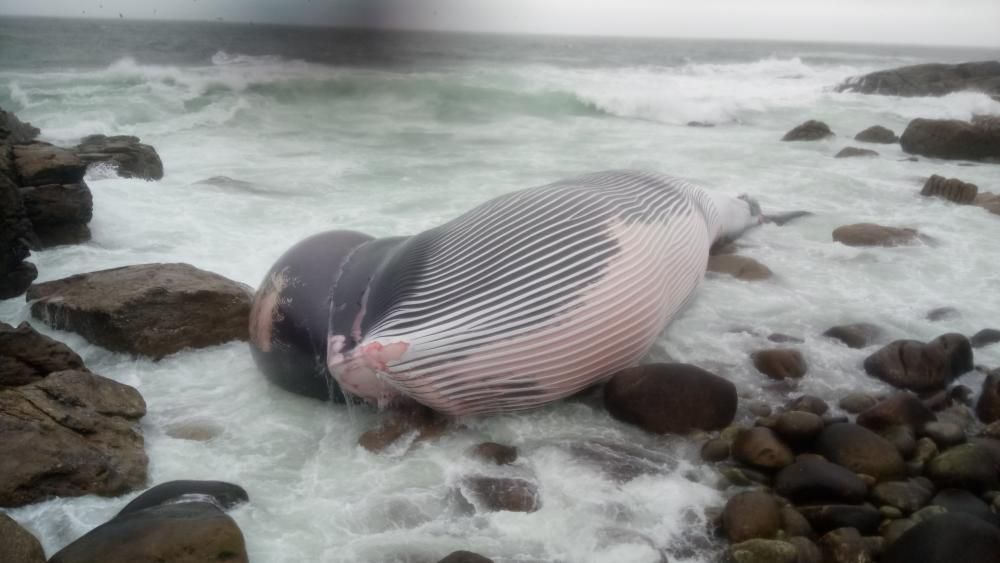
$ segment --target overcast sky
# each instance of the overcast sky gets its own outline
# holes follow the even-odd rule
[[[82,17],[104,17],[142,19],[193,19],[293,23],[319,25],[509,32],[723,38],[745,38],[948,45],[1000,46],[1000,0],[0,0],[0,14]]]

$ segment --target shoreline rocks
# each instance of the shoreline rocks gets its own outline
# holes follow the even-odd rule
[[[105,163],[114,167],[118,175],[125,178],[139,178],[149,181],[162,179],[164,174],[162,161],[153,147],[147,144],[141,143],[139,138],[134,136],[117,136],[91,135],[84,138],[73,150],[76,156],[88,166],[99,163]]]
[[[859,223],[838,227],[833,231],[832,237],[835,242],[854,247],[875,246],[890,247],[913,244],[922,240],[922,235],[915,229],[886,226],[870,223]]]
[[[864,362],[864,368],[867,373],[896,387],[918,391],[930,391],[944,388],[953,379],[973,369],[973,355],[970,342],[965,336],[957,333],[949,333],[938,337],[926,344],[915,340],[899,340],[892,342],[866,358]]]
[[[27,295],[33,316],[57,329],[77,332],[89,341],[113,351],[145,356],[157,360],[186,348],[200,348],[248,338],[248,324],[252,292],[247,286],[187,264],[142,264],[87,273],[31,286]]]
[[[970,204],[974,202],[978,194],[978,187],[974,184],[964,182],[956,178],[947,179],[941,176],[935,174],[928,178],[919,194],[926,197],[938,197],[959,204]]]
[[[863,130],[854,136],[854,140],[861,142],[884,144],[890,144],[898,142],[899,138],[893,131],[885,127],[878,125],[874,125]]]
[[[840,150],[834,157],[835,158],[867,157],[878,157],[879,153],[873,150],[849,146]]]
[[[1000,161],[1000,116],[980,116],[970,121],[916,118],[908,124],[900,139],[900,146],[906,153],[945,159]]]
[[[834,134],[826,123],[816,120],[808,120],[789,131],[782,137],[781,141],[814,141],[833,136]]]
[[[912,65],[874,72],[864,75],[847,79],[834,89],[839,92],[855,92],[865,94],[887,95],[908,97],[925,96],[942,96],[950,93],[968,90],[983,92],[995,98],[1000,97],[1000,61],[983,61],[954,64],[935,63]]]

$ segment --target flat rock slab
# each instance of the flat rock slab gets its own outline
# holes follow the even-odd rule
[[[142,486],[146,480],[148,459],[144,451],[139,419],[145,414],[145,402],[135,389],[86,371],[76,370],[52,373],[37,383],[0,391],[0,507],[16,507],[58,496],[80,496],[90,494],[116,496]]]
[[[34,143],[29,145],[21,145],[14,147],[13,151],[15,168],[19,178],[19,183],[22,187],[52,184],[72,184],[82,181],[86,171],[86,164],[71,151],[44,143]]]
[[[55,328],[77,332],[90,341],[113,351],[145,356],[157,360],[186,348],[201,348],[220,344],[233,340],[247,340],[252,293],[248,286],[186,264],[143,264],[81,274],[32,286],[28,292],[32,315]]]
[[[147,180],[161,180],[164,174],[163,165],[158,154],[152,146],[141,143],[139,138],[132,136],[118,136],[92,135],[85,138],[75,149],[77,156],[87,164],[104,162],[114,166],[119,176],[127,178],[139,178]]]

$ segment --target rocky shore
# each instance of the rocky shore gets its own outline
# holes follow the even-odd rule
[[[715,469],[715,487],[729,499],[708,514],[716,544],[697,547],[737,563],[1000,562],[1000,367],[976,365],[976,349],[1000,345],[1000,327],[986,327],[971,336],[947,331],[929,341],[885,339],[886,330],[866,318],[829,328],[822,336],[867,353],[857,371],[882,383],[884,392],[844,394],[835,404],[795,392],[797,381],[823,376],[796,335],[768,334],[770,345],[746,356],[763,383],[782,385],[789,396],[775,404],[744,400],[724,373],[682,363],[658,363],[622,370],[588,396],[612,418],[654,435],[680,435],[700,445],[701,460]],[[248,561],[244,535],[227,511],[252,499],[239,485],[216,481],[172,481],[151,487],[142,424],[147,405],[136,389],[94,373],[72,349],[25,324],[0,324],[0,508],[15,508],[58,497],[121,496],[145,489],[110,520],[50,555],[50,563],[151,561]],[[27,295],[32,317],[54,329],[72,331],[107,350],[157,361],[183,351],[246,339],[252,288],[187,264],[139,264],[34,284],[39,272],[27,259],[31,251],[89,240],[88,224],[97,211],[84,177],[89,166],[112,166],[123,178],[162,179],[164,167],[154,149],[134,137],[90,136],[68,149],[36,141],[40,131],[0,111],[0,299]],[[449,496],[463,514],[540,511],[547,494],[516,446],[484,441],[465,453],[480,469],[456,479]],[[851,138],[868,146],[898,143],[906,153],[932,158],[1000,162],[1000,123],[997,116],[979,116],[969,121],[915,119],[900,134],[876,124]],[[1000,70],[978,62],[958,69],[913,67],[852,80],[840,89],[891,95],[936,95],[970,87],[998,95]],[[457,429],[454,422],[421,407],[387,414],[357,442],[372,454],[404,455]],[[620,484],[663,471],[671,460],[639,446],[596,440],[565,446],[575,459],[602,467]],[[915,226],[856,223],[832,230],[830,244],[877,247],[935,244]],[[939,198],[1000,215],[1000,197],[962,179],[933,175],[914,188],[914,196]],[[713,250],[708,269],[711,273],[766,286],[775,272],[730,246]],[[0,561],[46,561],[41,544],[16,521],[0,512]],[[781,141],[842,144],[831,126],[813,119],[789,131]],[[831,158],[880,157],[874,149],[843,145]],[[456,551],[439,560],[450,563],[491,561],[471,551]],[[983,383],[972,388],[961,382],[968,374],[981,374]],[[947,324],[951,312],[943,308],[927,314]],[[686,556],[663,550],[662,562]],[[653,539],[629,537],[656,547]]]

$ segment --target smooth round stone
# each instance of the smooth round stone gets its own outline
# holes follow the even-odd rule
[[[761,539],[754,539],[732,545],[729,549],[729,556],[737,563],[796,563],[797,551],[794,545],[785,541]]]
[[[852,503],[862,501],[867,495],[868,487],[860,477],[844,467],[816,458],[803,458],[779,471],[775,481],[775,491],[794,502],[837,502]]]
[[[761,427],[756,427],[751,429],[745,430],[738,435],[733,446],[733,456],[740,461],[761,469],[779,469],[791,464],[794,459],[794,454],[778,437],[774,432],[767,428]]]
[[[802,443],[810,440],[816,436],[824,428],[824,423],[820,416],[810,412],[800,411],[789,411],[778,416],[774,429],[781,437],[792,443]]]
[[[925,436],[931,438],[940,448],[945,448],[965,442],[966,438],[964,431],[959,425],[948,422],[930,422],[925,424],[921,432]]]
[[[903,514],[899,509],[892,506],[887,505],[879,507],[879,511],[882,516],[887,519],[897,519],[902,518]]]
[[[959,513],[953,514],[949,513],[930,519],[911,528],[899,537],[887,550],[882,560],[883,563],[996,563],[1000,562],[1000,528],[990,525],[975,517]]]
[[[950,448],[940,453],[929,462],[926,467],[927,476],[939,487],[967,488],[976,491],[984,491],[998,486],[998,473],[995,460],[987,449],[976,444],[964,444]]]
[[[764,402],[759,401],[755,401],[749,405],[748,409],[750,413],[757,417],[769,417],[772,413],[772,408]]]
[[[750,491],[735,495],[728,501],[722,515],[722,527],[728,540],[732,543],[737,543],[756,538],[773,538],[780,528],[780,520],[778,504],[773,496],[763,491]]]
[[[843,466],[855,472],[871,475],[879,480],[896,477],[906,472],[900,452],[889,442],[868,429],[854,424],[840,423],[828,426],[821,432],[816,441],[816,451],[832,462]]]
[[[829,410],[829,405],[822,399],[818,397],[810,395],[803,395],[793,400],[786,405],[786,410],[793,411],[801,411],[810,412],[814,414],[822,416]]]
[[[971,515],[981,519],[993,525],[1000,525],[1000,517],[992,511],[989,505],[977,496],[965,490],[959,489],[945,489],[938,492],[931,501],[931,505],[944,507],[951,513],[959,512]]]
[[[729,458],[730,452],[730,443],[720,438],[717,438],[706,441],[701,449],[701,456],[704,461],[714,462],[723,461]]]
[[[870,395],[862,393],[852,393],[840,399],[838,406],[843,410],[852,414],[858,414],[874,406],[877,402],[875,398]]]
[[[910,458],[916,450],[916,437],[913,430],[908,426],[899,425],[886,428],[879,431],[879,435],[892,443],[904,458]]]
[[[933,491],[928,489],[913,481],[890,481],[877,484],[871,492],[872,499],[879,504],[890,506],[908,514],[917,511],[930,501]]]

